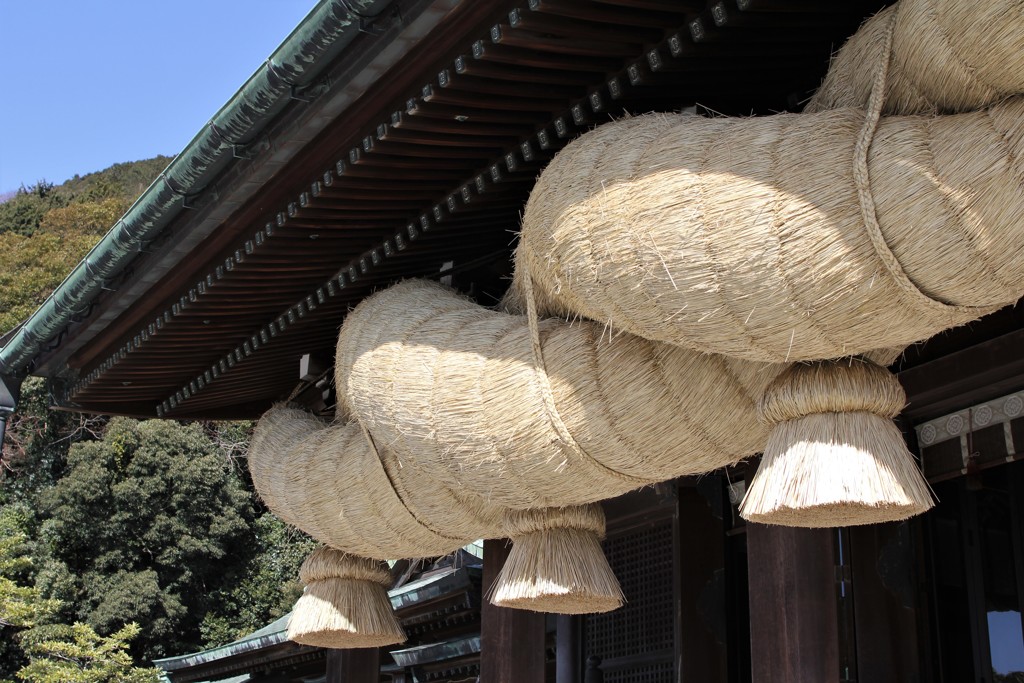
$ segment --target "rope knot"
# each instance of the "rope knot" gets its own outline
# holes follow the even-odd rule
[[[758,413],[761,420],[768,424],[777,424],[812,414],[866,412],[891,419],[901,412],[906,403],[905,392],[894,375],[885,368],[869,361],[858,358],[844,359],[793,365],[777,377],[766,389],[758,405]]]
[[[566,529],[592,532],[602,539],[605,532],[605,518],[602,508],[597,504],[590,505],[507,511],[505,517],[505,525],[507,534],[513,541],[526,535],[558,529]]]
[[[346,579],[376,583],[388,588],[391,584],[391,576],[384,563],[347,554],[339,550],[322,545],[310,555],[302,564],[299,571],[300,580],[307,585],[319,581],[330,579]]]

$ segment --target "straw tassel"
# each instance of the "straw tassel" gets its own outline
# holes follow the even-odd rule
[[[508,512],[505,523],[514,545],[489,595],[491,602],[498,606],[553,613],[572,614],[607,612],[623,605],[624,597],[600,545],[605,529],[604,513],[598,504],[582,506]]]
[[[830,527],[878,523],[905,519],[930,509],[934,504],[928,487],[892,418],[899,414],[907,399],[895,376],[882,367],[858,358],[791,366],[768,387],[758,409],[763,420],[774,425],[760,467],[740,507],[740,514],[749,521],[800,527]]]
[[[300,569],[300,578],[306,585],[306,590],[295,606],[288,627],[288,638],[299,643],[321,647],[339,649],[378,647],[404,642],[407,638],[392,610],[386,590],[392,581],[386,564],[346,554],[332,548],[320,547],[307,558]]]

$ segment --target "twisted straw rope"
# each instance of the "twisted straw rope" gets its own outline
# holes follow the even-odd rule
[[[406,502],[402,495],[396,488],[381,458],[375,443],[371,434],[363,422],[356,420],[368,445],[369,449],[384,475],[394,491],[396,497],[412,518],[419,524],[430,531],[441,536],[448,536],[434,526],[425,522]]]
[[[894,31],[901,3],[897,3],[891,13],[885,33],[881,60],[873,82],[868,103],[867,116],[856,142],[853,173],[858,194],[862,218],[868,235],[877,255],[898,287],[912,298],[918,300],[926,308],[952,316],[965,313],[979,317],[991,311],[987,307],[959,306],[930,297],[913,282],[887,244],[879,223],[872,189],[868,164],[868,156],[880,118],[884,103],[886,85],[891,61]]]
[[[531,275],[524,269],[523,285],[526,301],[528,325],[531,339],[531,349],[536,379],[539,386],[546,414],[563,445],[571,450],[578,458],[592,464],[601,471],[613,477],[639,487],[650,484],[649,480],[639,478],[611,469],[585,452],[569,431],[559,414],[546,368],[540,336],[538,316]]]

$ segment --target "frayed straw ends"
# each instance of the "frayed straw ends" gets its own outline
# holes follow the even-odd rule
[[[930,491],[900,433],[891,420],[905,404],[905,396],[895,377],[882,367],[864,361],[848,360],[794,366],[778,377],[766,392],[760,408],[763,419],[776,423],[766,445],[761,465],[739,510],[748,521],[802,527],[832,527],[878,523],[905,519],[930,509],[933,503]]]
[[[406,636],[393,612],[386,591],[391,580],[390,575],[383,563],[352,556],[331,548],[321,547],[309,556],[300,569],[300,578],[307,586],[305,592],[295,605],[288,627],[288,638],[299,643],[327,648],[344,649],[379,647],[405,642]]]
[[[624,596],[601,548],[600,541],[604,534],[604,514],[598,504],[583,506],[509,512],[506,517],[507,530],[514,545],[488,597],[497,606],[552,613],[577,614],[607,612],[618,608],[624,603]]]

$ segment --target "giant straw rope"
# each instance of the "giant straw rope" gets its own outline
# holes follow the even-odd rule
[[[527,316],[490,312],[433,284],[407,282],[368,298],[349,315],[340,335],[336,363],[340,422],[328,426],[290,407],[273,408],[260,422],[249,454],[255,483],[272,510],[334,547],[375,558],[440,554],[474,538],[518,534],[512,573],[494,593],[501,604],[569,612],[610,609],[622,599],[603,567],[560,566],[583,557],[599,565],[600,509],[578,507],[657,481],[714,469],[763,449],[766,457],[741,512],[750,519],[805,526],[901,519],[928,508],[931,497],[891,420],[906,399],[892,375],[868,362],[831,359],[907,345],[1016,301],[1024,292],[1024,102],[1024,10],[1020,0],[986,0],[970,3],[905,0],[871,18],[837,55],[822,87],[803,114],[736,120],[654,113],[601,126],[568,145],[543,172],[528,201],[507,308]],[[821,361],[783,371],[785,361]]]
[[[775,362],[832,358],[913,343],[1017,300],[1024,291],[1024,100],[1017,97],[979,112],[934,118],[887,117],[880,120],[866,158],[878,230],[865,224],[853,162],[865,113],[853,109],[746,119],[710,119],[674,114],[652,114],[607,124],[570,143],[541,174],[527,204],[517,253],[513,296],[522,294],[523,279],[530,276],[542,314],[606,321],[611,328],[665,343],[736,357]]]
[[[631,337],[601,343],[601,327],[589,321],[571,325],[555,320],[540,321],[539,332],[545,350],[545,371],[539,374],[532,353],[531,332],[526,318],[490,311],[436,283],[407,281],[369,297],[351,312],[339,338],[336,367],[339,402],[351,422],[331,427],[286,406],[272,410],[261,421],[250,450],[250,466],[260,494],[287,520],[321,539],[350,550],[381,558],[432,554],[438,547],[451,549],[495,530],[481,527],[491,508],[522,509],[576,505],[602,500],[657,481],[713,470],[758,452],[767,437],[767,429],[757,418],[757,398],[784,367],[707,355]],[[364,427],[372,436],[373,448],[397,464],[387,474],[362,434]],[[443,510],[426,510],[427,499],[461,493],[461,503],[438,501]],[[545,384],[562,429],[543,411]],[[395,495],[392,485],[409,481],[405,495]],[[422,534],[423,546],[408,553]],[[421,496],[409,501],[412,486]],[[395,512],[376,517],[385,507]]]

